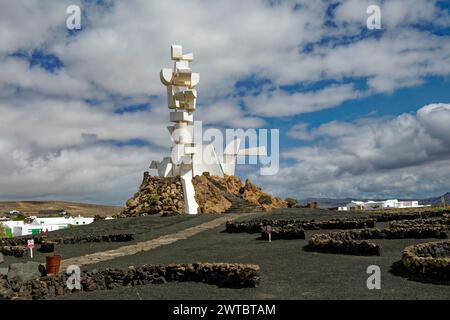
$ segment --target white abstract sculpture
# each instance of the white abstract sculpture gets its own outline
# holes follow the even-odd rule
[[[192,177],[208,172],[213,176],[235,175],[236,156],[258,156],[267,155],[264,147],[244,149],[240,149],[240,139],[236,139],[229,144],[222,155],[217,154],[212,144],[196,146],[194,140],[193,114],[196,109],[197,92],[195,86],[199,83],[200,75],[191,71],[189,64],[194,58],[193,54],[183,54],[181,45],[171,45],[171,58],[174,62],[174,68],[163,68],[160,73],[160,80],[167,88],[168,107],[170,111],[170,121],[174,123],[167,128],[173,139],[175,145],[171,147],[171,157],[166,157],[161,161],[152,161],[150,168],[156,169],[159,177],[167,177],[180,176],[183,189],[185,205],[185,212],[189,214],[197,214],[198,205],[195,199],[195,192],[192,182]]]

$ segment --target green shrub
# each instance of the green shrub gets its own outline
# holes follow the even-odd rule
[[[21,221],[25,220],[26,216],[22,214],[18,214],[14,219],[13,217],[13,221]]]
[[[148,195],[145,199],[145,203],[146,202],[151,205],[155,205],[157,201],[159,201],[161,197],[159,195],[153,194]]]

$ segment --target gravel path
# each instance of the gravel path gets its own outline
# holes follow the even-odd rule
[[[65,270],[68,266],[73,265],[80,266],[99,263],[117,258],[151,250],[166,245],[171,244],[177,241],[187,239],[203,231],[213,229],[224,224],[226,221],[230,221],[252,215],[252,213],[248,213],[246,214],[228,214],[216,219],[170,234],[146,241],[140,242],[130,245],[123,246],[115,249],[97,252],[77,257],[70,258],[62,261],[61,264],[61,270]]]

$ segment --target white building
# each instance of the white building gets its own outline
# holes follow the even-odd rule
[[[36,234],[44,233],[63,229],[67,228],[71,225],[76,226],[89,224],[93,222],[95,218],[77,216],[79,217],[62,217],[40,218],[34,217],[31,223],[26,223],[23,221],[7,221],[1,222],[5,227],[9,229],[9,233],[13,236],[20,236]]]
[[[352,201],[343,207],[338,207],[338,211],[361,210],[374,210],[383,209],[406,208],[415,208],[426,207],[423,205],[419,205],[419,201],[399,201],[396,199],[389,199],[391,200],[379,201],[369,201],[365,202],[361,201]],[[431,205],[426,205],[429,206]]]

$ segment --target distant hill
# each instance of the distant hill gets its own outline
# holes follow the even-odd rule
[[[308,199],[300,200],[299,202],[304,205],[311,202],[316,202],[320,205],[318,206],[323,209],[341,207],[339,206],[344,206],[350,202],[356,199],[346,198],[341,199],[323,198],[306,198]]]
[[[320,207],[325,209],[330,208],[335,208],[340,206],[344,206],[353,200],[358,200],[362,201],[373,200],[375,201],[380,200],[387,200],[385,199],[368,199],[344,198],[340,199],[324,198],[307,198],[299,201],[302,205],[311,202],[318,202]],[[441,196],[436,196],[438,197],[434,197],[423,199],[399,199],[400,201],[415,200],[419,200],[419,204],[426,205],[432,205],[432,206],[441,204]],[[450,191],[443,196],[447,199],[446,200],[447,205],[450,205]],[[395,196],[390,198],[395,199]]]
[[[441,202],[441,196],[437,197],[434,197],[425,199],[418,201],[421,203],[419,204],[430,205],[439,205],[443,202]],[[450,192],[448,192],[444,195],[447,206],[448,205],[450,205]]]
[[[123,209],[123,207],[91,204],[77,203],[58,201],[10,201],[6,202],[0,202],[0,214],[6,212],[17,210],[29,215],[38,215],[39,212],[48,211],[63,210],[72,215],[90,216],[92,217],[96,215],[105,216],[109,216],[117,214]]]

